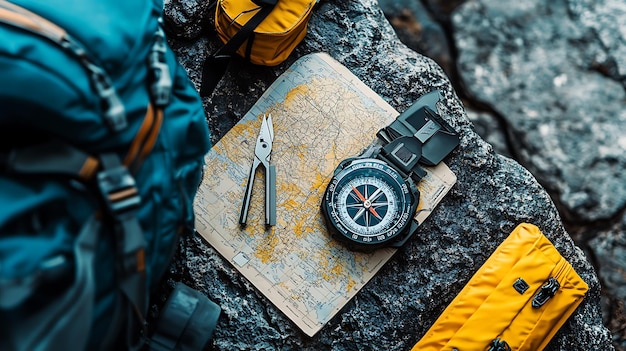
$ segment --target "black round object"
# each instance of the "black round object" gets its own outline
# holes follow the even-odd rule
[[[348,245],[351,249],[364,250],[372,249],[387,245],[402,238],[410,226],[419,200],[419,194],[410,179],[405,180],[397,170],[381,160],[369,158],[345,160],[339,165],[324,194],[321,207],[328,228],[332,236]]]

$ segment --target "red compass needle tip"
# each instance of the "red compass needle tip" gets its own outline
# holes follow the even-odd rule
[[[369,210],[376,218],[381,219],[383,218],[376,212],[376,211],[372,206],[371,202],[363,196],[360,192],[356,187],[352,186],[353,191],[354,191],[357,196],[363,203],[365,208]]]

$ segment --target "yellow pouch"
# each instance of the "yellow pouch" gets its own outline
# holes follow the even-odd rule
[[[271,11],[254,30],[244,43],[237,49],[237,54],[248,59],[252,63],[261,65],[274,66],[284,61],[306,34],[307,24],[314,6],[319,0],[278,0]],[[222,42],[227,43],[262,7],[249,0],[218,0],[215,15],[215,24],[218,35]]]
[[[587,285],[538,228],[531,224],[523,223],[518,226],[487,260],[450,304],[418,343],[413,347],[411,351],[448,350],[468,351],[481,350],[508,350],[504,343],[512,350],[523,350],[534,351],[543,349],[581,302],[588,289]]]

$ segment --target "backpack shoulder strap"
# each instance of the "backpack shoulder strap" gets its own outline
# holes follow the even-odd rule
[[[94,178],[96,172],[101,165],[100,160],[68,144],[57,141],[12,149],[8,152],[0,152],[0,171],[9,173],[63,175],[83,181],[88,181]],[[141,126],[132,142],[122,164],[134,173],[138,171],[142,161],[148,156],[155,144],[163,121],[163,110],[150,104],[147,109],[144,119]]]
[[[31,175],[41,174],[50,175],[62,175],[78,179],[82,181],[88,181],[94,177],[99,166],[99,160],[80,150],[63,143],[57,142],[48,143],[13,149],[6,153],[0,153],[0,170],[7,173]]]
[[[93,89],[99,98],[103,107],[104,111],[103,115],[107,125],[112,131],[117,132],[127,128],[126,112],[123,105],[106,71],[98,65],[80,42],[71,36],[62,28],[42,17],[17,5],[4,0],[0,0],[0,22],[7,24],[39,36],[46,39],[55,44],[63,50],[75,57],[87,72]]]

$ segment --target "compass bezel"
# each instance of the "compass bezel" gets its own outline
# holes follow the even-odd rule
[[[359,159],[352,159],[342,162],[331,179],[323,197],[322,210],[331,234],[337,239],[347,244],[353,249],[371,249],[386,246],[402,237],[410,226],[417,206],[417,200],[411,189],[410,178],[406,181],[397,170],[382,160],[371,158],[363,158]],[[347,186],[351,186],[351,180],[374,178],[388,185],[388,189],[392,189],[394,197],[394,211],[384,215],[393,217],[387,220],[388,225],[382,226],[379,230],[365,233],[355,230],[361,226],[346,217],[345,203],[340,202],[340,194],[346,195],[346,191],[341,191]]]

